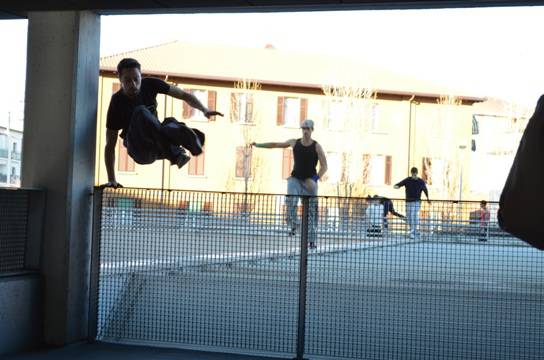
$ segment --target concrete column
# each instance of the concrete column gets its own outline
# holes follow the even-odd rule
[[[44,332],[46,344],[61,345],[83,339],[87,334],[91,237],[91,195],[94,177],[97,101],[99,68],[100,18],[95,12],[62,12],[35,12],[29,14],[25,120],[24,131],[22,173],[22,187],[40,187],[46,190],[46,205],[41,267],[44,281]]]

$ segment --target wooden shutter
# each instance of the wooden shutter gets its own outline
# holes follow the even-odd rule
[[[231,107],[230,110],[230,114],[231,122],[235,123],[239,121],[239,108],[238,99],[239,97],[237,93],[231,93],[230,102]]]
[[[252,176],[252,149],[251,147],[247,147],[248,154],[247,161],[247,176],[250,177]]]
[[[194,113],[194,110],[187,102],[183,101],[183,112],[182,116],[184,119],[188,119],[192,117]],[[193,92],[193,91],[189,89],[185,89],[185,91],[192,94]]]
[[[284,109],[285,105],[285,97],[278,97],[277,108],[277,125],[279,125],[280,126],[285,124],[285,113]]]
[[[302,123],[307,117],[307,111],[308,103],[308,99],[304,98],[301,98],[300,101],[300,123]]]
[[[432,185],[432,159],[427,157],[423,157],[422,160],[422,172],[421,177],[428,185]]]
[[[362,162],[363,160],[363,172],[362,176],[363,182],[364,184],[368,184],[369,180],[369,174],[371,165],[370,161],[371,159],[371,155],[369,154],[364,154],[363,157]]]
[[[199,156],[195,156],[190,159],[188,166],[188,173],[189,175],[198,176],[203,176],[205,168],[204,169],[205,159],[205,152],[203,151]]]
[[[291,176],[291,173],[293,165],[293,153],[291,148],[284,148],[283,150],[282,165],[282,179],[286,179]]]
[[[216,91],[208,91],[208,102],[207,106],[209,110],[215,110],[216,108],[216,101],[217,95]],[[208,119],[211,121],[215,121],[217,117],[213,116]]]
[[[254,123],[253,114],[254,101],[253,96],[252,94],[248,94],[246,98],[247,103],[246,104],[246,116],[247,122],[252,123]]]
[[[133,159],[128,155],[128,152],[126,148],[122,142],[120,142],[118,148],[118,169],[119,171],[128,172],[133,172],[135,169],[135,163]]]
[[[391,185],[392,173],[392,156],[388,155],[386,156],[385,157],[385,185]]]
[[[236,148],[236,161],[235,176],[238,178],[243,178],[244,176],[244,148],[240,146]]]

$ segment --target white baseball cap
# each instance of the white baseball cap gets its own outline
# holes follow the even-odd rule
[[[310,119],[306,119],[300,124],[300,128],[309,128],[313,129],[314,127],[314,121]]]

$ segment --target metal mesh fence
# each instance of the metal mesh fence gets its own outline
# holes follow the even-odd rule
[[[282,197],[263,195],[244,196],[235,194],[132,190],[104,191],[101,222],[98,338],[129,341],[147,341],[240,350],[279,353],[294,353],[298,300],[298,245],[285,230],[281,220],[280,211]]]
[[[28,192],[22,190],[0,189],[0,274],[10,272],[22,270],[25,268],[25,254],[27,231],[28,209],[28,203],[29,197]]]
[[[544,267],[544,254],[499,230],[495,216],[498,204],[492,202],[482,209],[478,202],[437,201],[430,203],[325,197],[307,199],[308,224],[301,222],[301,206],[290,212],[286,196],[124,189],[103,192],[101,207],[98,335],[99,339],[173,344],[183,347],[208,347],[233,351],[304,355],[311,358],[392,359],[539,359],[544,351],[541,339],[544,334],[544,281],[539,270]],[[305,315],[304,332],[297,328],[300,311]]]

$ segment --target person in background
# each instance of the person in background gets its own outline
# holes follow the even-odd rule
[[[300,196],[310,196],[308,240],[310,248],[316,248],[317,232],[317,202],[318,182],[327,171],[327,162],[324,150],[319,143],[312,138],[312,134],[314,130],[314,124],[313,120],[307,119],[301,123],[302,137],[298,139],[292,139],[282,142],[251,143],[253,147],[270,149],[277,148],[292,148],[294,162],[291,174],[287,181],[287,196],[286,200],[287,208],[286,220],[290,230],[290,235],[295,235],[298,223],[296,210]],[[319,162],[319,170],[316,169]]]
[[[401,187],[405,187],[406,205],[406,216],[409,227],[410,228],[409,237],[413,239],[418,237],[419,214],[421,205],[421,192],[425,193],[428,202],[430,203],[428,192],[425,181],[418,177],[418,170],[416,167],[412,167],[410,171],[411,175],[393,186],[396,190]]]

